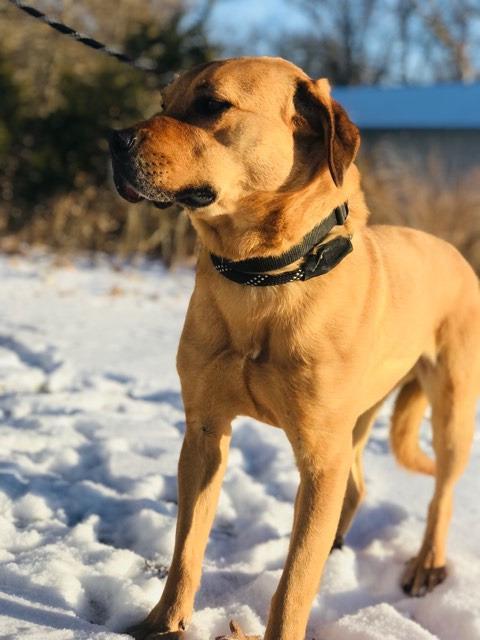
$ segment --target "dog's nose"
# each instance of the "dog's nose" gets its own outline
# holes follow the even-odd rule
[[[112,151],[119,153],[123,152],[127,152],[131,150],[135,144],[136,140],[136,134],[134,129],[128,128],[130,129],[116,130],[111,130],[109,134],[109,140],[110,146]]]

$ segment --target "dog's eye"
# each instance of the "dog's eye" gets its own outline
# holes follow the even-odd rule
[[[215,99],[210,97],[204,96],[196,99],[193,106],[196,113],[202,116],[215,116],[219,115],[227,110],[232,106],[230,102]]]

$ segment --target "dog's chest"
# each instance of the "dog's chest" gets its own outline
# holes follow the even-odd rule
[[[270,322],[264,320],[258,321],[253,321],[247,317],[244,321],[231,323],[229,328],[230,348],[242,359],[252,363],[265,363],[274,356],[275,348],[277,337],[276,333],[272,327]]]
[[[284,331],[273,323],[266,322],[251,325],[243,330],[238,326],[230,334],[230,353],[237,363],[237,370],[240,374],[235,382],[235,395],[245,406],[244,412],[263,421],[278,424],[277,410],[283,397],[288,397],[293,401],[291,386],[309,367],[303,359],[297,358],[297,348],[291,332]]]

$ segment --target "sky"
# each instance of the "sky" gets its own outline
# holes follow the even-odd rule
[[[221,45],[226,55],[234,55],[239,51],[243,54],[248,51],[255,55],[268,55],[275,54],[275,43],[281,33],[309,30],[311,26],[306,13],[299,8],[302,3],[298,0],[216,0],[210,19],[210,33]],[[438,60],[436,67],[434,61],[438,56],[438,51],[428,50],[419,44],[421,38],[418,21],[414,20],[410,27],[412,41],[405,60],[405,75],[416,84],[431,84],[434,66],[438,75]],[[375,17],[375,32],[378,37],[372,39],[370,44],[374,58],[390,57],[397,60],[400,66],[401,46],[396,34],[398,29],[391,23],[392,15],[381,11]],[[472,19],[470,26],[471,36],[470,56],[475,67],[480,66],[480,18]],[[387,84],[398,84],[401,80],[402,74],[398,66],[398,72],[383,80]],[[385,1],[385,6],[389,6],[389,2]]]
[[[236,43],[244,43],[256,29],[261,29],[267,41],[269,35],[275,35],[286,28],[294,30],[304,28],[307,24],[305,17],[293,4],[287,0],[219,0],[214,8],[210,22],[212,34],[222,42],[234,48]],[[262,53],[269,53],[268,44],[262,46],[261,42],[255,41],[255,47]]]

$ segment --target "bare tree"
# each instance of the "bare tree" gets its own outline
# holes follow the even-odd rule
[[[321,2],[314,0],[297,0],[296,4],[308,15],[311,27],[307,32],[292,34],[284,34],[276,43],[280,53],[293,59],[312,75],[326,75],[336,84],[345,85],[366,83],[373,84],[382,80],[388,72],[390,61],[390,51],[384,48],[377,38],[382,31],[377,15],[383,4],[382,0],[325,0]]]
[[[409,74],[409,54],[412,43],[412,39],[410,26],[415,10],[412,0],[397,0],[396,6],[394,6],[395,19],[398,26],[399,50],[399,70],[400,82],[405,85],[408,82]]]
[[[478,29],[480,25],[480,3],[476,0],[457,0],[448,2],[436,0],[412,0],[418,15],[437,43],[445,52],[448,62],[450,79],[466,82],[474,80],[478,75],[473,63],[471,50],[473,25]]]
[[[270,47],[272,51],[292,60],[313,76],[326,75],[337,85],[389,83],[419,83],[439,81],[470,81],[479,77],[480,57],[480,0],[321,0],[294,0],[293,6],[306,17],[306,28],[295,30],[284,28],[279,37],[272,39]],[[253,37],[251,45],[255,46]]]

